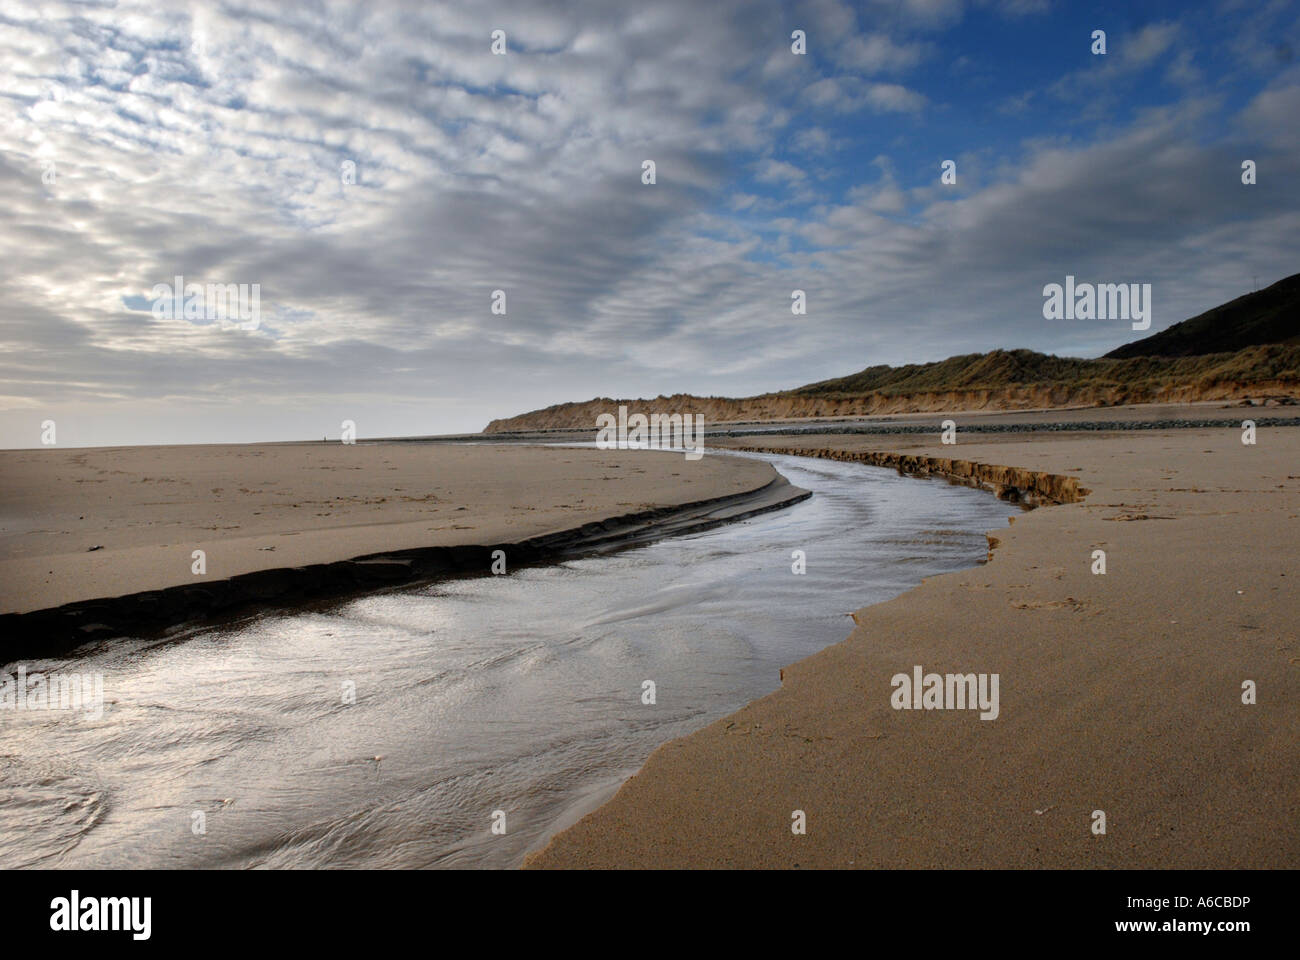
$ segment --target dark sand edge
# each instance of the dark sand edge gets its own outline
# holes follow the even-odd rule
[[[443,577],[490,573],[494,551],[504,551],[508,569],[616,551],[670,537],[704,530],[790,506],[811,497],[813,492],[794,486],[779,474],[765,485],[740,493],[620,515],[520,541],[475,545],[437,546],[372,553],[334,562],[260,570],[202,583],[86,600],[38,610],[0,615],[0,635],[5,636],[0,662],[11,662],[17,657],[59,656],[83,644],[128,636],[154,636],[179,626],[216,626],[242,616],[352,598],[375,590],[432,581]]]

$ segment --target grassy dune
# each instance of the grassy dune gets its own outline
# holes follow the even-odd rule
[[[851,375],[785,391],[744,398],[701,397],[681,394],[651,399],[600,399],[564,404],[489,423],[484,433],[572,428],[593,430],[597,416],[625,404],[635,413],[702,413],[708,423],[938,411],[1035,409],[1065,406],[1104,406],[1148,402],[1186,402],[1300,394],[1300,345],[1270,344],[1227,353],[1188,357],[1155,357],[1079,359],[1055,357],[1026,350],[1000,351],[954,357],[939,362],[898,367],[878,366]]]
[[[1007,410],[1069,406],[1102,406],[1147,402],[1190,402],[1300,393],[1300,274],[1295,274],[1095,359],[1064,358],[1023,349],[956,356],[942,361],[896,367],[880,365],[850,375],[779,392],[738,399],[684,395],[633,400],[602,398],[554,406],[488,424],[485,433],[568,428],[593,429],[597,416],[624,404],[639,413],[700,413],[708,423],[954,410]]]

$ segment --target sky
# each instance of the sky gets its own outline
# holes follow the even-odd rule
[[[1300,270],[1300,1],[1093,4],[1046,0],[720,0],[672,2],[206,3],[28,2],[0,4],[0,447],[40,447],[46,421],[55,421],[59,446],[337,438],[346,419],[361,438],[479,431],[489,420],[567,401],[674,394],[745,396],[853,373],[869,365],[915,363],[1005,347],[1093,357]],[[1043,319],[1045,284],[1151,283],[1152,329],[1136,333],[1126,319]],[[257,322],[166,312],[157,286],[185,282],[258,285]],[[792,313],[792,290],[805,291],[806,314]],[[1241,182],[1245,160],[1254,161],[1256,183]]]

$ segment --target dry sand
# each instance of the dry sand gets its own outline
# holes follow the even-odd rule
[[[433,546],[514,542],[630,513],[723,497],[765,486],[777,475],[767,463],[716,457],[693,461],[672,453],[511,446],[335,442],[327,444],[267,444],[0,451],[0,613],[33,611],[78,601],[222,579],[252,571],[330,562],[384,551]],[[198,579],[191,570],[193,550],[206,551],[207,577]]]
[[[781,690],[690,736],[662,746],[614,798],[528,859],[531,867],[1171,868],[1300,866],[1300,604],[1297,593],[1300,522],[1300,428],[1260,429],[1257,446],[1243,446],[1238,429],[1229,428],[1095,434],[983,435],[945,447],[936,437],[772,436],[743,441],[752,446],[890,451],[970,460],[1074,476],[1091,491],[1083,502],[1039,508],[999,531],[989,564],[929,580],[895,600],[863,609],[849,639],[786,669]],[[1000,717],[986,721],[966,710],[893,710],[891,678],[919,664],[928,672],[1000,674]],[[1257,683],[1258,704],[1242,704],[1242,683]],[[807,835],[792,834],[792,811],[806,813]],[[1091,573],[1095,549],[1106,551],[1107,574]],[[1106,835],[1091,832],[1097,810],[1106,813]]]

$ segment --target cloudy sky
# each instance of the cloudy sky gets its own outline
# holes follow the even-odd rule
[[[42,420],[56,420],[59,445],[337,438],[342,419],[355,420],[360,437],[480,430],[489,419],[568,400],[681,392],[741,396],[851,373],[871,364],[918,362],[1005,346],[1092,357],[1138,336],[1127,321],[1044,321],[1042,286],[1065,280],[1152,283],[1155,330],[1300,269],[1300,2],[1086,3],[1040,0],[518,2],[360,3],[23,3],[0,8],[0,447],[39,446]],[[260,284],[259,326],[155,315],[152,289],[180,274],[187,282]],[[791,315],[791,290],[807,291],[808,314]],[[1258,184],[1241,184],[1244,159],[1256,161]],[[1106,55],[1092,54],[1093,30],[1106,31]],[[955,161],[957,183],[940,183],[943,161]],[[505,314],[491,312],[493,290],[506,291]],[[792,53],[793,31],[805,31],[807,54]],[[505,31],[505,55],[492,53],[495,30]],[[645,160],[655,162],[655,184],[642,183]]]

